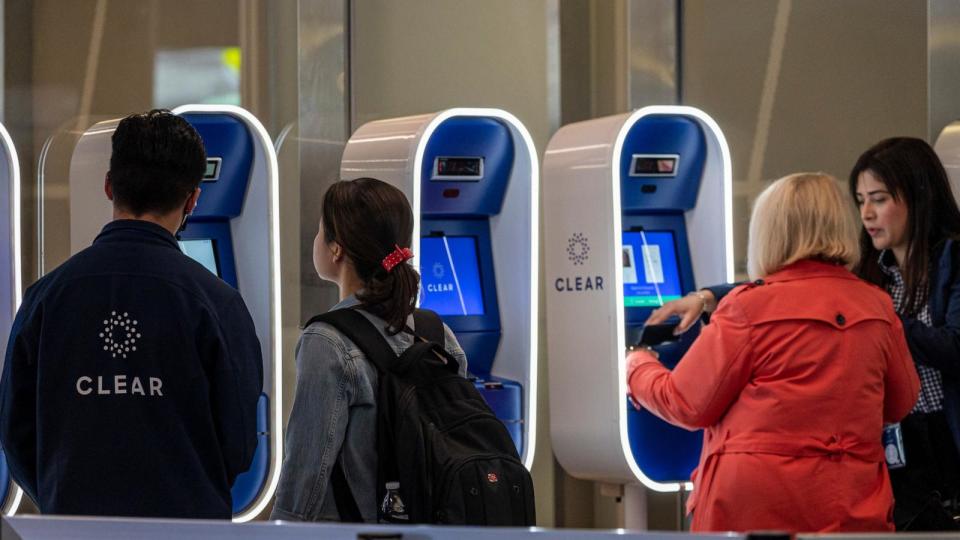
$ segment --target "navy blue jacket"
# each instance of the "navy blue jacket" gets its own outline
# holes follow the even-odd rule
[[[942,375],[944,395],[944,410],[956,447],[960,450],[960,244],[948,238],[930,273],[931,288],[928,301],[933,326],[928,327],[916,318],[901,318],[909,347],[915,363],[938,369]]]
[[[906,338],[914,362],[938,369],[942,374],[944,397],[944,412],[956,446],[960,450],[960,243],[947,239],[930,272],[931,289],[928,300],[932,322],[930,328],[916,318],[901,317]],[[720,285],[708,288],[719,300],[733,289],[734,285]]]
[[[162,227],[145,221],[123,220],[107,224],[92,244],[30,287],[14,321],[0,381],[0,440],[14,478],[45,514],[213,518],[231,518],[231,486],[237,475],[249,468],[256,445],[256,404],[262,388],[262,354],[251,317],[239,293],[181,252],[174,237]]]

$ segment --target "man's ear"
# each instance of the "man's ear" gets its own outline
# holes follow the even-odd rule
[[[105,174],[104,187],[104,192],[108,200],[113,201],[114,199],[112,184],[109,171]]]
[[[189,196],[185,203],[184,210],[185,214],[190,215],[196,208],[201,191],[201,190],[198,186]]]

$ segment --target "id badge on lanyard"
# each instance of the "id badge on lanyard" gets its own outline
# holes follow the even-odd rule
[[[885,459],[889,469],[897,469],[907,466],[906,458],[904,450],[903,440],[901,427],[899,423],[885,425],[882,435],[882,444],[884,449]]]

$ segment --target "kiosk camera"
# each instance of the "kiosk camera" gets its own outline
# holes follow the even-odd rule
[[[564,469],[574,476],[617,484],[640,483],[656,491],[680,491],[698,461],[702,435],[671,426],[644,410],[638,411],[628,404],[625,368],[626,347],[635,344],[652,309],[702,286],[733,281],[730,156],[724,137],[714,120],[694,107],[660,106],[564,126],[552,137],[544,157],[545,192],[544,215],[548,345],[550,362],[551,428],[554,450]],[[663,363],[674,366],[695,337],[689,335],[658,347]]]
[[[360,127],[347,143],[341,165],[341,178],[376,177],[402,189],[412,204],[415,222],[413,246],[422,280],[420,306],[437,312],[454,332],[467,355],[469,370],[485,399],[510,432],[527,469],[533,464],[536,417],[538,317],[538,218],[539,182],[535,149],[528,131],[512,114],[496,109],[456,108],[433,114],[371,122]]]
[[[18,157],[11,138],[6,129],[0,124],[0,208],[4,209],[4,218],[0,220],[0,281],[0,351],[4,354],[7,348],[7,342],[12,324],[21,300],[22,286],[21,259],[20,198],[20,174]],[[12,515],[17,511],[22,497],[22,491],[12,480],[5,457],[0,449],[0,508],[4,515]],[[0,357],[0,367],[4,358]]]
[[[191,123],[203,140],[207,156],[207,167],[203,178],[199,203],[179,238],[181,249],[240,292],[250,312],[261,344],[264,363],[264,389],[258,404],[257,436],[258,444],[252,467],[237,478],[232,489],[234,521],[247,521],[262,512],[270,502],[278,481],[282,454],[280,297],[278,176],[276,155],[271,141],[260,121],[243,108],[223,105],[186,105],[172,111]],[[79,138],[72,155],[69,180],[70,238],[71,254],[88,247],[104,225],[111,220],[112,206],[103,195],[103,182],[109,166],[112,135],[120,119],[98,122]]]

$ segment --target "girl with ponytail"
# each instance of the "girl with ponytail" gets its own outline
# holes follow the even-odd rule
[[[376,419],[377,371],[356,344],[327,323],[315,322],[305,328],[296,349],[297,385],[294,404],[286,432],[285,455],[271,519],[307,521],[341,521],[341,514],[336,505],[331,478],[334,470],[342,471],[363,521],[376,523],[378,512],[377,490]],[[355,308],[376,326],[398,355],[413,344],[413,317],[419,286],[419,275],[409,263],[414,218],[409,204],[402,192],[388,184],[370,177],[334,183],[323,197],[319,230],[314,242],[313,263],[319,276],[338,285],[341,301],[332,309]],[[444,325],[445,349],[459,362],[461,376],[466,374],[466,358],[453,333]]]

